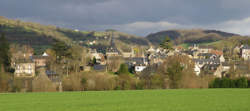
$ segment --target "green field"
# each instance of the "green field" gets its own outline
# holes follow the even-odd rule
[[[197,89],[195,90],[157,90],[135,91],[118,91],[96,92],[75,92],[53,93],[33,93],[11,94],[0,94],[0,111],[250,111],[250,89]]]

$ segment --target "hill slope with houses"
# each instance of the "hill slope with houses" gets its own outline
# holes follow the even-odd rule
[[[31,45],[35,50],[39,50],[45,49],[49,47],[57,41],[61,41],[65,42],[69,44],[73,43],[77,43],[83,46],[91,48],[106,48],[112,44],[110,44],[111,38],[114,38],[114,41],[118,48],[124,51],[130,50],[130,46],[148,47],[151,45],[158,45],[164,40],[167,35],[172,39],[177,46],[182,44],[186,45],[201,44],[218,46],[221,42],[228,41],[234,41],[235,39],[230,38],[236,37],[241,40],[244,41],[246,38],[237,34],[230,33],[214,30],[203,30],[199,29],[185,30],[170,30],[153,33],[145,37],[141,37],[134,35],[129,34],[110,29],[102,32],[94,31],[83,31],[75,30],[64,28],[57,27],[52,25],[42,25],[37,23],[29,22],[25,22],[18,20],[9,19],[4,17],[0,17],[0,33],[5,33],[8,40],[12,43]]]
[[[37,23],[29,22],[25,22],[18,20],[9,19],[4,17],[0,17],[0,33],[4,33],[8,40],[12,43],[20,44],[25,45],[29,45],[36,49],[41,49],[41,48],[45,49],[49,47],[54,43],[57,41],[62,41],[67,43],[68,44],[77,43],[84,46],[92,48],[99,47],[106,47],[110,45],[109,42],[110,44],[111,37],[114,37],[117,44],[122,45],[124,45],[119,47],[128,47],[129,45],[148,46],[149,42],[144,38],[133,35],[120,32],[113,30],[107,30],[102,32],[92,31],[83,31],[75,30],[64,28],[57,27],[52,25],[42,25]]]

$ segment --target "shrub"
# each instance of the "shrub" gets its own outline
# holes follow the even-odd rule
[[[242,78],[237,79],[236,86],[238,88],[247,88],[248,86],[248,82],[246,78],[242,77]]]
[[[55,92],[56,90],[56,85],[53,83],[52,82],[47,76],[45,73],[45,69],[39,69],[40,74],[32,80],[32,91],[35,92]]]
[[[80,74],[72,74],[69,76],[64,78],[63,81],[62,86],[63,84],[63,90],[66,91],[82,91],[83,89],[83,87],[82,82],[83,82]]]
[[[221,81],[220,85],[222,85],[219,87],[224,88],[231,88],[231,86],[230,85],[232,80],[231,80],[228,78],[222,78]]]
[[[94,72],[91,72],[84,74],[81,82],[82,82],[84,89],[85,90],[111,90],[115,89],[116,85],[115,76],[113,75],[107,74],[109,73]]]
[[[242,78],[235,79],[235,80],[227,78],[221,78],[223,79],[217,78],[210,84],[210,88],[247,88],[248,86],[248,80],[246,78],[242,77]]]

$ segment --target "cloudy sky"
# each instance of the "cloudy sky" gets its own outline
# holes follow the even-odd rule
[[[195,28],[210,29],[214,29],[246,35],[250,35],[250,0],[0,0],[0,16],[4,16],[9,18],[37,22],[44,24],[50,24],[74,29],[85,30],[94,30],[101,31],[107,29],[116,29],[125,32],[143,36],[147,35],[147,34],[163,30],[176,29],[190,29]]]

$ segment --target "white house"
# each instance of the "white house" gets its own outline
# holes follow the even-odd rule
[[[35,75],[35,63],[29,60],[20,60],[16,63],[15,64],[15,77],[34,77]]]
[[[137,72],[141,72],[148,66],[142,65],[137,65],[139,66],[135,66],[135,71]]]
[[[201,68],[203,67],[200,67],[204,65],[201,65],[195,64],[194,71],[198,77],[201,72]]]
[[[219,59],[221,63],[225,62],[225,59],[223,55],[221,55]]]
[[[250,46],[246,45],[243,45],[241,48],[241,55],[244,60],[250,60]]]

